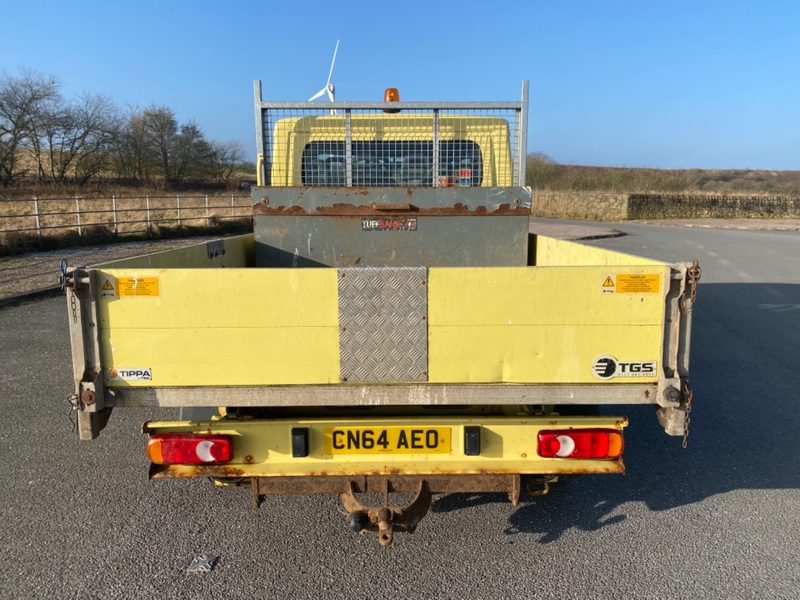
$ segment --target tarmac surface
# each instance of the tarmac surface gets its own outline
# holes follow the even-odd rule
[[[60,291],[60,265],[63,258],[72,266],[90,266],[113,260],[123,259],[206,242],[212,239],[218,239],[218,235],[180,239],[131,242],[96,246],[72,247],[47,251],[0,257],[0,306],[19,302]]]
[[[60,262],[64,258],[71,265],[90,266],[114,260],[147,254],[205,242],[219,237],[211,236],[168,240],[137,242],[70,248],[5,257],[0,257],[0,306],[16,303],[59,291]],[[624,236],[625,224],[642,224],[698,228],[756,230],[800,231],[800,219],[784,220],[746,219],[727,220],[717,219],[684,219],[664,221],[632,221],[616,223],[604,223],[532,218],[529,229],[531,233],[567,240],[591,240]]]
[[[800,231],[800,219],[676,219],[672,220],[652,220],[630,221],[629,223],[653,225],[678,226],[698,228],[721,229],[756,230],[789,231]]]
[[[287,598],[291,599],[476,598],[552,598],[563,600],[594,598],[797,599],[800,581],[800,471],[797,467],[798,393],[800,377],[800,236],[794,231],[745,231],[653,225],[587,223],[588,235],[618,228],[624,235],[580,243],[669,262],[698,259],[703,268],[692,324],[691,369],[694,395],[688,448],[664,433],[649,405],[607,407],[606,414],[625,414],[631,423],[625,432],[625,476],[581,476],[555,484],[546,496],[525,496],[515,510],[504,494],[440,494],[414,535],[397,535],[391,548],[381,549],[374,535],[360,537],[348,529],[336,495],[270,496],[259,510],[251,509],[248,488],[218,488],[205,480],[149,481],[142,421],[178,419],[177,409],[119,408],[97,440],[82,442],[72,433],[67,395],[74,390],[67,307],[63,298],[49,297],[0,309],[0,375],[4,421],[0,441],[5,476],[0,491],[3,518],[0,533],[0,599],[9,600],[84,598]],[[194,556],[219,557],[212,572],[188,572]],[[535,223],[537,232],[565,235],[565,223]],[[57,255],[51,258],[51,272],[57,272]]]

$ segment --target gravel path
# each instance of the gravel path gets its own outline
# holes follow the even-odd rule
[[[30,253],[0,258],[0,304],[6,303],[32,295],[49,292],[59,289],[60,261],[65,258],[71,266],[88,266],[114,260],[148,254],[205,242],[212,239],[218,239],[219,236],[202,236],[182,239],[133,242],[100,246],[73,247],[43,252]]]

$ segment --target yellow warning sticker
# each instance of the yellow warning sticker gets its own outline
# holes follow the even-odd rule
[[[119,297],[131,296],[142,297],[154,297],[160,295],[159,281],[159,277],[118,277],[116,280]]]
[[[656,293],[660,292],[661,274],[616,274],[615,289],[616,293],[625,294],[633,294]]]
[[[103,282],[100,288],[100,298],[117,298],[117,294],[115,284],[116,279],[107,275],[103,280]]]

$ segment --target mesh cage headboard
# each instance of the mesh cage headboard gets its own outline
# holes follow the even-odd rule
[[[324,186],[347,187],[501,187],[524,186],[527,126],[528,81],[523,81],[521,101],[515,102],[267,102],[262,100],[260,80],[254,84],[258,158],[259,185],[282,187],[311,187]]]

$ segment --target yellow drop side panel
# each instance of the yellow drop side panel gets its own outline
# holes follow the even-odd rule
[[[433,383],[599,383],[592,366],[602,356],[612,356],[619,362],[655,362],[660,370],[664,319],[664,298],[670,272],[669,267],[656,263],[645,267],[612,267],[432,268],[429,274],[428,318],[429,336],[429,381]],[[657,382],[657,371],[650,376],[637,375],[613,378],[614,384]],[[617,278],[640,278],[645,283],[632,294],[630,285],[616,287]]]
[[[336,269],[173,269],[101,270],[97,272],[99,331],[107,386],[204,386],[339,383],[339,342]]]
[[[328,268],[307,269],[122,269],[97,271],[99,331],[105,380],[108,386],[172,387],[340,384],[340,357],[337,270]],[[669,266],[654,263],[642,266],[430,268],[428,283],[428,379],[429,383],[572,384],[591,383],[638,384],[657,382],[661,364],[664,324],[664,302],[670,275]],[[605,379],[602,365],[613,366]]]
[[[103,263],[95,266],[99,268],[112,269],[133,269],[142,268],[146,269],[179,268],[242,268],[254,266],[254,233],[194,244],[189,246]],[[218,244],[223,250],[209,255],[209,244]]]
[[[665,263],[659,261],[606,249],[589,246],[573,242],[542,236],[536,236],[536,246],[535,265],[540,266],[621,266],[642,265],[665,266]]]

